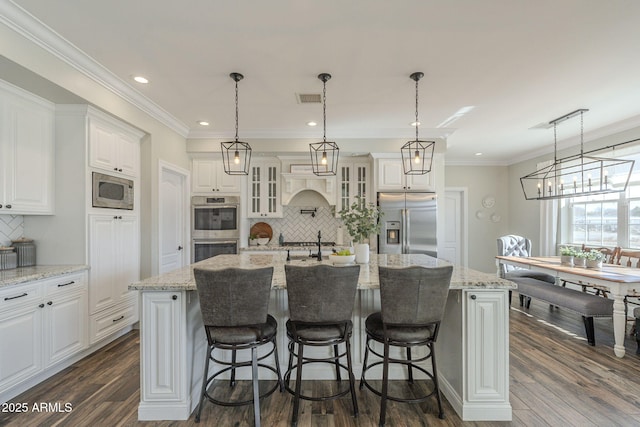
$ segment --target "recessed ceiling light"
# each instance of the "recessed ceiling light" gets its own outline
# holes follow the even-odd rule
[[[146,78],[142,76],[134,76],[134,80],[139,83],[144,84],[150,83],[148,82],[150,81]]]
[[[308,123],[307,121],[307,125],[312,127],[317,125],[317,122],[313,121],[309,121]]]
[[[202,126],[209,126],[210,124],[209,122],[205,121],[198,121],[197,123]]]
[[[476,152],[475,154],[476,156],[480,156],[484,154],[481,152]]]
[[[419,122],[414,122],[410,123],[410,125],[416,127],[414,126],[418,126],[422,124],[418,121]]]

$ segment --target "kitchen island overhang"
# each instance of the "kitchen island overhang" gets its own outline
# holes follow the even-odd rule
[[[286,251],[266,254],[245,252],[238,255],[222,255],[130,285],[130,290],[140,290],[141,367],[141,394],[138,415],[139,420],[187,420],[197,404],[206,350],[206,342],[192,268],[222,269],[231,267],[254,268],[274,266],[270,312],[279,322],[278,342],[281,362],[287,358],[286,335],[283,329],[288,313],[284,267],[286,263],[297,265],[318,264],[316,260],[286,261]],[[488,420],[501,421],[511,420],[511,406],[509,402],[509,359],[508,292],[517,286],[513,283],[490,274],[454,266],[447,306],[436,346],[439,357],[438,369],[442,393],[463,420],[474,421]],[[449,264],[442,260],[419,254],[393,255],[371,255],[370,263],[361,265],[358,289],[354,310],[353,356],[355,376],[360,377],[365,339],[364,321],[367,315],[380,309],[378,266],[401,267],[412,265],[435,267]],[[307,379],[332,379],[332,369],[311,369]],[[399,369],[390,373],[391,378],[402,379],[407,372]],[[332,264],[328,259],[323,264]]]

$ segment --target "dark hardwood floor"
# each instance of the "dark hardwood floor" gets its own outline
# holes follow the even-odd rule
[[[418,405],[390,402],[387,416],[388,426],[593,426],[640,426],[640,357],[635,354],[636,342],[627,338],[627,356],[622,359],[615,357],[613,350],[612,319],[596,319],[596,348],[586,345],[581,317],[561,309],[550,310],[547,304],[533,302],[529,310],[519,309],[516,294],[510,315],[510,397],[513,410],[513,422],[462,422],[445,400],[446,420],[438,420],[434,402]],[[27,403],[28,413],[0,413],[0,426],[149,426],[160,427],[197,425],[192,418],[182,422],[137,422],[137,407],[139,396],[139,337],[137,332],[132,332],[13,400],[14,403]],[[359,418],[352,418],[350,397],[331,402],[302,402],[299,426],[339,427],[346,426],[376,426],[379,412],[379,398],[366,390],[358,391]],[[240,426],[253,425],[252,407],[227,408],[206,404],[200,426]],[[275,393],[262,402],[263,426],[285,426],[289,424],[292,399],[289,393]],[[334,386],[332,381],[306,381],[302,387],[307,390],[325,390]],[[32,410],[34,403],[59,403],[62,411],[36,412]],[[233,390],[233,394],[250,393],[248,382],[241,382]],[[401,382],[393,382],[394,390],[406,390]],[[62,412],[67,403],[72,405],[70,412]],[[415,387],[418,394],[421,388],[420,384]]]

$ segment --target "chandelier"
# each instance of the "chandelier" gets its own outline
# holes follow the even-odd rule
[[[313,143],[309,144],[310,150],[312,168],[314,174],[319,176],[336,175],[338,166],[339,148],[335,142],[326,142],[326,82],[331,79],[331,75],[327,73],[322,73],[317,76],[323,83],[323,142]]]
[[[226,174],[231,175],[248,175],[252,149],[249,144],[238,140],[238,82],[244,78],[242,74],[234,72],[229,75],[235,82],[235,140],[230,142],[221,142],[221,149],[224,168]]]
[[[634,164],[634,160],[629,160],[591,156],[584,152],[583,121],[583,115],[589,109],[579,109],[549,122],[554,128],[554,163],[521,178],[521,184],[526,200],[545,200],[621,192],[625,191],[629,181]],[[579,115],[580,117],[580,153],[560,159],[557,158],[557,124]],[[615,173],[617,183],[612,182],[612,178]]]
[[[418,82],[424,75],[421,71],[410,74],[410,78],[415,81],[415,119],[416,137],[414,141],[409,141],[401,147],[402,161],[405,175],[422,175],[431,171],[435,141],[421,141],[418,137],[419,128],[418,111]]]

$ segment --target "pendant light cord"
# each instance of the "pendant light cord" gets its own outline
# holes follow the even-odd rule
[[[419,126],[418,115],[418,79],[415,80],[416,93],[416,97],[415,116],[416,138],[416,142],[418,142],[418,130]]]
[[[236,107],[235,112],[235,138],[236,144],[238,141],[238,121],[239,117],[238,100],[238,82],[236,79],[235,84],[235,103]]]
[[[326,81],[327,80],[323,79],[323,142],[326,142]]]

